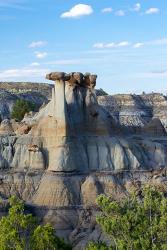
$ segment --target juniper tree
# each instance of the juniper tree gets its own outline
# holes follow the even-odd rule
[[[101,213],[97,217],[97,222],[101,227],[104,232],[108,235],[111,240],[111,244],[112,245],[108,246],[104,243],[90,243],[87,248],[87,250],[107,250],[111,249],[126,250],[167,250],[167,199],[164,194],[153,187],[147,187],[142,190],[140,194],[134,193],[120,201],[112,199],[112,197],[107,197],[104,195],[98,196],[97,202],[101,209]]]
[[[69,245],[65,244],[63,240],[56,236],[54,228],[50,224],[43,225],[39,225],[36,218],[30,213],[25,213],[24,203],[20,200],[15,197],[10,197],[10,205],[9,212],[7,216],[3,216],[0,221],[0,250],[70,250],[71,248]]]

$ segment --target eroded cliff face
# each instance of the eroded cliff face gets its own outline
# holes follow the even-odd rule
[[[96,206],[96,197],[102,193],[120,198],[126,195],[132,188],[138,188],[147,183],[152,183],[167,192],[167,185],[166,168],[167,164],[167,141],[166,132],[162,123],[158,117],[151,119],[146,114],[143,123],[128,123],[128,130],[125,123],[118,122],[117,111],[113,111],[111,105],[111,112],[106,111],[106,103],[110,97],[106,96],[97,100],[94,88],[96,84],[96,75],[76,73],[67,74],[62,72],[48,74],[47,78],[56,82],[52,92],[52,100],[36,114],[30,117],[26,117],[23,124],[17,124],[13,121],[5,120],[0,126],[0,194],[5,199],[14,194],[24,199],[44,221],[51,222],[56,228],[58,233],[71,241],[75,249],[83,249],[89,239],[98,240],[104,238],[95,222]],[[134,106],[135,100],[130,96],[129,105]],[[112,106],[117,109],[119,105],[117,103]],[[135,131],[136,125],[142,129]],[[133,129],[129,131],[129,124]],[[103,103],[105,108],[98,104]],[[123,97],[119,102],[124,102]]]
[[[153,94],[131,95],[128,94],[124,95],[122,94],[110,96],[109,95],[105,96],[99,96],[98,99],[99,104],[101,105],[115,118],[116,122],[125,127],[131,128],[131,131],[140,133],[144,132],[145,133],[144,129],[148,124],[148,123],[152,124],[152,120],[157,119],[161,122],[163,127],[166,132],[167,130],[167,97],[161,94],[157,93],[151,93]],[[156,128],[159,126],[154,126],[154,132],[151,128],[146,134],[149,135],[149,134],[154,136],[156,133]],[[164,133],[160,133],[158,130],[157,135],[160,136],[160,135],[164,136]]]

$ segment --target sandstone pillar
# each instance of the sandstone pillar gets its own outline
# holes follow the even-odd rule
[[[52,89],[52,101],[51,99],[52,105],[52,111],[53,113],[52,114],[54,118],[55,116],[55,108],[56,104],[55,95],[55,85]]]
[[[55,81],[55,91],[53,94],[53,107],[54,117],[56,118],[57,124],[57,134],[60,136],[67,136],[67,110],[65,96],[65,81],[66,81],[68,76],[63,72],[59,72],[57,73],[52,73],[48,75],[47,74],[47,79]]]

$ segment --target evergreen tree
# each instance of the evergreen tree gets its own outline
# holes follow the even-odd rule
[[[87,250],[117,250],[167,250],[167,199],[163,193],[152,187],[148,187],[143,189],[140,195],[136,193],[131,194],[130,197],[126,198],[120,201],[107,197],[103,195],[99,196],[97,202],[103,212],[97,217],[97,221],[101,226],[103,231],[110,237],[111,241],[111,246],[107,246],[103,243],[90,243],[87,248]]]
[[[34,111],[35,110],[35,106],[34,103],[33,103],[29,101],[27,101],[23,99],[18,99],[15,103],[13,107],[11,115],[13,119],[15,119],[19,121],[21,121],[23,119],[25,114],[31,111]]]
[[[3,216],[0,221],[0,250],[69,250],[72,248],[63,242],[64,241],[56,236],[54,230],[51,225],[48,224],[43,226],[38,225],[36,218],[31,215],[33,214],[25,214],[24,203],[15,197],[10,197],[10,205],[9,212],[7,216]]]
[[[63,240],[56,236],[54,230],[52,226],[48,224],[47,224],[43,226],[39,225],[34,231],[32,236],[31,243],[32,248],[30,249],[37,250],[71,250],[71,246],[70,248],[69,245],[65,244]]]

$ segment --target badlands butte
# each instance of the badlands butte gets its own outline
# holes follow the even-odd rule
[[[98,211],[96,204],[96,199],[99,194],[113,195],[117,199],[127,195],[130,190],[137,189],[148,183],[156,185],[165,192],[167,191],[167,178],[166,174],[167,166],[167,97],[161,94],[156,93],[137,95],[107,95],[104,91],[95,89],[97,76],[91,74],[54,72],[47,75],[47,79],[53,81],[53,85],[44,85],[45,90],[39,85],[35,91],[33,86],[16,89],[17,83],[13,89],[12,83],[0,83],[0,110],[1,114],[0,137],[0,193],[2,201],[1,212],[3,212],[3,206],[9,197],[14,194],[23,199],[29,209],[45,222],[49,222],[56,228],[58,235],[63,237],[73,245],[73,249],[83,249],[89,240],[106,240],[95,220],[95,216]],[[10,119],[10,113],[13,104],[17,98],[32,100],[40,107],[39,112],[27,114],[20,123]]]

